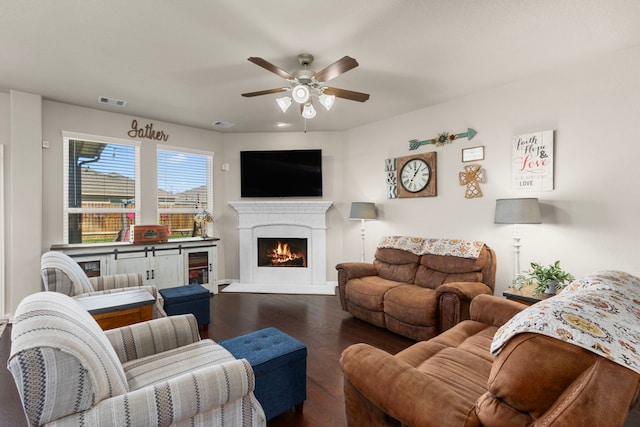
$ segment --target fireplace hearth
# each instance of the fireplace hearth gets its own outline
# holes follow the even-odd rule
[[[237,201],[228,203],[238,212],[239,284],[252,286],[259,292],[275,289],[292,293],[306,293],[305,288],[314,293],[319,288],[333,292],[336,282],[327,282],[326,212],[333,202],[326,201],[295,201]],[[268,249],[259,248],[259,240],[269,242]],[[291,252],[291,258],[283,253]],[[280,243],[280,253],[278,253],[278,243]],[[286,244],[289,249],[283,249]]]
[[[258,238],[258,243],[257,247],[258,251],[258,267],[307,267],[307,238]]]

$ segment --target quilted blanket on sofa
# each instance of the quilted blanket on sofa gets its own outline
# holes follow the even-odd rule
[[[497,331],[492,342],[491,353],[497,355],[512,336],[525,332],[538,333],[569,342],[609,359],[640,374],[640,295],[640,278],[624,272],[611,270],[598,272],[574,282],[558,295],[535,304],[519,313]]]
[[[471,241],[456,239],[446,239],[428,238],[404,236],[385,236],[378,245],[378,248],[389,248],[405,250],[419,256],[427,254],[456,256],[464,258],[477,259],[484,245],[484,242],[478,241]]]

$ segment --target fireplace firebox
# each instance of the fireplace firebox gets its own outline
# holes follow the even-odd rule
[[[258,257],[258,267],[307,267],[307,238],[265,238],[259,237],[257,243]]]

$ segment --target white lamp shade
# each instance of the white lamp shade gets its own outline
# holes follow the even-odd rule
[[[310,92],[308,87],[305,85],[296,85],[292,90],[291,97],[292,95],[293,100],[300,104],[303,104],[307,102],[310,96]]]
[[[494,223],[499,224],[541,224],[541,216],[538,199],[536,198],[516,198],[514,199],[497,199],[495,211]]]
[[[282,111],[284,113],[285,113],[292,103],[292,99],[288,96],[284,97],[278,98],[276,100],[278,105]]]
[[[368,202],[352,202],[350,214],[349,218],[352,220],[373,220],[377,219],[377,213],[376,208],[374,203]]]
[[[309,104],[305,104],[305,105],[302,112],[302,116],[306,119],[311,119],[315,117],[316,115],[316,111],[312,104],[308,103]]]
[[[328,112],[332,107],[335,101],[335,95],[327,95],[323,94],[318,97],[319,101]]]

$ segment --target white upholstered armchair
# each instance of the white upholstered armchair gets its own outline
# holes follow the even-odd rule
[[[41,258],[41,274],[45,290],[58,292],[73,297],[80,297],[131,290],[132,287],[141,287],[146,290],[157,300],[153,307],[153,318],[167,317],[163,307],[163,298],[154,286],[144,286],[141,274],[117,274],[89,278],[75,260],[62,252],[50,251],[43,254]]]
[[[11,334],[12,342],[8,365],[17,386],[27,418],[32,426],[234,426],[266,426],[264,412],[254,395],[254,373],[246,359],[237,360],[225,349],[208,338],[201,341],[195,317],[190,314],[157,319],[103,332],[93,318],[72,298],[57,292],[39,292],[24,299],[17,308]]]

